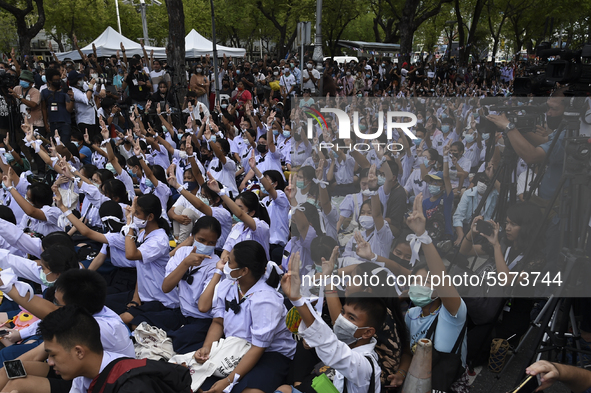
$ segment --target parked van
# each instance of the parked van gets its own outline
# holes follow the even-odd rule
[[[352,61],[359,63],[359,61],[357,57],[349,56],[335,56],[333,60],[340,64],[347,63],[347,64],[351,62]],[[330,57],[324,57],[323,61],[324,60],[330,59]]]

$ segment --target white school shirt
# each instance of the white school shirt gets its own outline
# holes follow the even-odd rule
[[[127,326],[116,313],[107,307],[103,307],[99,312],[92,315],[100,326],[101,342],[105,351],[116,353],[128,357],[135,358],[135,352],[133,343],[130,337],[131,333]]]
[[[13,256],[14,255],[21,257],[26,257],[26,253],[19,249],[19,248],[15,247],[8,243],[5,239],[0,236],[0,249],[6,250],[10,252]]]
[[[79,125],[81,123],[94,125],[96,121],[96,111],[93,99],[89,100],[86,93],[86,88],[84,92],[77,88],[73,88],[75,109],[76,117],[76,121]]]
[[[125,257],[125,236],[120,233],[114,233],[108,232],[104,234],[104,235],[108,243],[103,245],[103,247],[109,246],[111,261],[114,266],[120,268],[135,268],[138,261],[134,260],[130,260]],[[103,253],[103,250],[100,251]]]
[[[212,174],[214,178],[226,187],[232,192],[234,199],[238,194],[238,189],[235,178],[236,170],[236,164],[233,160],[226,156],[226,163],[222,165],[222,163],[217,156],[214,156],[210,162],[207,170]]]
[[[347,153],[344,162],[337,158],[335,163],[334,178],[338,185],[345,184],[350,184],[354,182],[354,174],[355,162],[354,158]]]
[[[153,301],[160,301],[165,307],[172,308],[177,308],[179,305],[178,291],[175,289],[167,294],[162,291],[162,283],[164,279],[165,269],[169,259],[169,251],[170,249],[168,237],[164,229],[158,229],[149,233],[147,238],[143,230],[138,237],[138,241],[140,245],[138,248],[142,256],[142,260],[136,261],[138,293],[142,302]]]
[[[472,167],[477,167],[480,161],[481,150],[478,146],[478,142],[474,142],[472,146],[471,147],[467,147],[465,142],[463,141],[465,146],[465,150],[463,156],[470,160],[471,166]]]
[[[164,146],[163,145],[159,145],[159,150],[154,149],[153,148],[151,153],[147,154],[147,159],[151,156],[153,160],[153,164],[161,166],[162,168],[166,170],[170,165],[170,161],[169,157],[168,152]]]
[[[457,162],[455,168],[458,166],[468,173],[470,172],[471,164],[470,160],[463,155]],[[449,172],[452,188],[457,188],[459,184],[459,178],[457,169],[452,169],[455,166],[450,166]],[[468,187],[470,181],[469,176],[465,176],[463,187]]]
[[[232,225],[233,223],[232,218],[232,214],[226,209],[221,205],[216,207],[210,206],[212,210],[212,217],[216,218],[221,225],[222,231],[221,235],[216,244],[216,249],[222,249],[225,243],[228,236],[232,230]]]
[[[428,190],[427,184],[422,177],[420,168],[415,168],[411,173],[406,182],[404,186],[408,196],[414,195],[415,196],[422,192],[424,199],[431,196]],[[438,173],[434,170],[430,169],[428,173],[433,174]]]
[[[265,250],[267,258],[269,260],[269,243],[270,239],[269,226],[266,222],[255,217],[254,220],[257,228],[254,231],[244,224],[244,222],[239,222],[233,227],[226,240],[223,249],[229,252],[233,249],[234,245],[245,240],[254,240],[261,244]]]
[[[283,170],[281,166],[281,152],[276,148],[275,152],[268,151],[265,155],[261,155],[257,150],[255,156],[257,164],[256,164],[261,173],[263,173],[268,170],[275,170],[279,172],[285,180],[285,178],[283,174]]]
[[[291,164],[294,166],[302,166],[307,159],[311,158],[312,150],[312,146],[310,143],[306,144],[303,140],[299,144],[295,141],[291,144],[293,147],[293,153],[291,157]]]
[[[436,149],[441,157],[443,154],[443,148],[448,144],[451,139],[452,143],[458,141],[458,136],[450,125],[450,132],[446,135],[442,133],[435,135],[432,139],[432,148]]]
[[[36,237],[32,237],[24,232],[14,224],[0,218],[0,235],[7,243],[23,252],[39,259],[42,252],[43,254],[42,240]]]
[[[338,340],[333,331],[311,307],[309,308],[315,319],[310,328],[302,321],[299,326],[298,331],[299,336],[304,339],[309,346],[315,349],[317,355],[323,363],[335,369],[336,373],[333,382],[335,388],[342,393],[345,389],[345,380],[347,384],[347,393],[368,393],[372,371],[372,367],[367,358],[368,356],[373,363],[375,391],[370,393],[381,393],[380,375],[381,369],[378,363],[378,357],[374,349],[377,343],[376,338],[371,338],[370,343],[353,348]]]
[[[71,388],[69,393],[86,393],[88,390],[93,379],[86,377],[80,376],[73,379]],[[99,373],[103,371],[113,360],[124,357],[126,357],[120,354],[103,351],[103,355],[99,371]]]
[[[102,222],[100,216],[98,208],[92,205],[89,198],[84,198],[80,211],[81,217],[88,219],[87,225],[94,227],[100,226]]]
[[[280,190],[276,190],[277,196],[274,201],[269,195],[263,198],[262,202],[267,209],[270,219],[271,224],[270,227],[270,244],[279,244],[283,246],[286,244],[289,236],[289,221],[288,216],[291,208],[290,203],[285,193]]]
[[[123,183],[127,191],[129,199],[131,203],[136,195],[134,187],[133,180],[129,174],[126,170],[122,168],[121,174],[116,174],[115,178]]]
[[[157,196],[161,203],[162,211],[161,216],[169,222],[166,208],[167,208],[168,199],[172,193],[169,186],[162,181],[158,181],[158,185],[152,188],[145,186],[145,177],[143,183],[144,187],[142,191],[144,194],[151,193],[156,196]],[[142,188],[141,183],[140,184],[140,188]]]
[[[215,254],[212,254],[210,259],[204,259],[199,267],[191,267],[191,270],[197,270],[192,276],[194,280],[190,286],[186,280],[181,279],[177,285],[180,302],[180,306],[182,313],[185,317],[189,317],[209,319],[214,318],[211,310],[205,313],[200,311],[197,306],[199,298],[213,277],[219,257]],[[192,251],[193,246],[185,246],[178,249],[174,256],[170,259],[166,267],[165,273],[165,277],[168,277],[182,262]]]
[[[4,270],[5,269],[11,268],[17,276],[32,281],[41,285],[43,290],[46,288],[43,284],[40,278],[40,272],[42,271],[42,267],[32,260],[10,254],[9,250],[0,250],[0,268]]]
[[[392,243],[394,239],[390,227],[387,222],[384,222],[382,228],[377,232],[375,226],[369,235],[367,235],[367,231],[363,229],[359,231],[364,239],[365,240],[370,243],[372,251],[377,255],[387,258],[389,257]],[[344,257],[353,257],[361,259],[356,253],[357,244],[354,237],[351,237],[345,246],[345,250],[342,255]]]
[[[38,220],[29,216],[25,214],[22,218],[19,224],[19,229],[24,230],[27,228],[32,229],[31,230],[46,236],[50,233],[58,231],[63,231],[63,228],[58,226],[58,222],[59,218],[62,214],[61,210],[55,206],[51,206],[45,205],[39,210],[42,210],[46,218],[46,221]]]
[[[1,204],[10,208],[15,216],[17,223],[20,222],[25,214],[19,204],[15,201],[10,192],[5,190],[2,187],[1,191]],[[22,173],[19,179],[19,183],[14,186],[18,193],[24,198],[26,197],[27,189],[30,184],[26,178],[25,173]]]
[[[264,276],[247,291],[240,305],[240,311],[237,315],[231,308],[226,309],[226,301],[240,302],[238,291],[238,281],[224,280],[218,284],[217,293],[213,303],[213,312],[214,318],[223,318],[224,336],[229,337],[237,337],[245,339],[254,346],[265,348],[265,352],[277,352],[291,359],[295,355],[296,343],[286,326],[285,321],[287,310],[284,305],[284,299],[275,289],[267,285]]]

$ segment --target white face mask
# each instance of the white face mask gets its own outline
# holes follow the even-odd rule
[[[239,268],[231,269],[228,263],[226,263],[223,269],[224,275],[225,273],[225,278],[231,281],[236,281],[242,277],[242,276],[237,277],[233,277],[231,276],[231,272],[234,271],[241,269]]]
[[[487,185],[484,183],[479,181],[478,183],[477,181],[477,190],[478,194],[482,195],[486,192],[487,188]]]
[[[372,216],[360,216],[358,221],[361,226],[365,229],[370,229],[374,227],[374,220]]]
[[[333,330],[338,340],[343,342],[348,345],[350,345],[361,339],[361,337],[358,338],[354,336],[358,329],[366,329],[370,327],[358,327],[350,321],[345,318],[342,314],[340,314],[334,324]]]
[[[133,218],[133,222],[138,228],[139,229],[144,229],[147,225],[148,220],[147,219],[143,220],[139,219],[139,218],[134,216]]]

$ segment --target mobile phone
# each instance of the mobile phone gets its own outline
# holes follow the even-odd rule
[[[17,360],[4,361],[4,366],[8,379],[12,379],[23,378],[27,376],[27,374],[22,363],[22,361],[17,359]]]
[[[493,225],[489,222],[483,220],[479,220],[476,224],[476,230],[480,233],[488,236],[492,236],[494,232],[494,230]]]
[[[532,393],[540,386],[539,377],[539,376],[528,375],[514,390],[513,390],[509,393]]]
[[[0,337],[2,337],[8,335],[10,332],[8,330],[2,329],[4,330],[0,330]]]

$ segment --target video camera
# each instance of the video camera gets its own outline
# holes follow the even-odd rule
[[[0,69],[0,88],[12,88],[16,86],[17,85],[17,81],[16,76],[13,75],[8,73],[3,69]]]
[[[544,42],[537,47],[536,52],[536,56],[541,58],[543,64],[526,68],[526,72],[527,76],[516,78],[514,82],[514,94],[517,96],[523,96],[531,94],[538,96],[543,96],[547,95],[557,82],[563,84],[570,83],[569,91],[570,95],[576,95],[582,92],[591,92],[589,85],[591,82],[591,44],[585,44],[581,50],[575,51],[557,48],[550,48],[550,43]],[[557,57],[559,55],[560,59],[548,61],[548,57]]]

